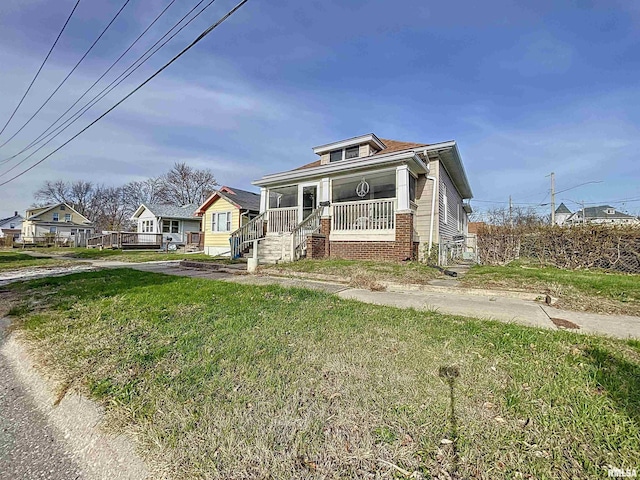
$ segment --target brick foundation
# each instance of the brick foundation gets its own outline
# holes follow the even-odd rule
[[[329,243],[327,236],[320,233],[315,233],[307,236],[307,249],[306,258],[313,259],[323,259],[328,257],[327,247]]]
[[[413,220],[411,212],[410,213],[396,214],[395,241],[330,241],[327,256],[334,258],[338,258],[356,260],[370,260],[403,261],[407,259],[417,260],[418,250],[418,243],[413,241]]]

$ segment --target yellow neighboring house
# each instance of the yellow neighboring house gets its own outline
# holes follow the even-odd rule
[[[57,239],[68,240],[71,244],[77,235],[85,236],[94,233],[95,229],[93,223],[87,218],[65,203],[60,203],[38,208],[34,208],[27,210],[21,229],[21,237],[25,243],[32,243],[39,239],[46,237],[53,237]]]
[[[196,211],[196,215],[202,216],[202,229],[205,235],[204,244],[205,253],[213,256],[230,254],[230,234],[252,219],[258,216],[260,208],[260,195],[249,191],[224,186],[212,194]]]

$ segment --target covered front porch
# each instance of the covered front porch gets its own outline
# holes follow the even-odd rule
[[[359,172],[355,174],[320,179],[316,181],[262,189],[261,208],[265,215],[267,236],[292,232],[315,212],[319,217],[329,220],[331,240],[376,241],[394,241],[397,223],[396,214],[414,214],[417,208],[415,201],[417,175],[413,174],[405,164],[394,168]]]

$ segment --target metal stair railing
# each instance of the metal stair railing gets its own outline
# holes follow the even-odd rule
[[[243,249],[247,244],[264,237],[264,224],[266,212],[259,215],[235,231],[230,234],[230,254],[233,259],[238,258],[241,256]]]
[[[291,260],[294,261],[302,257],[304,252],[306,251],[306,244],[307,236],[318,231],[320,227],[320,219],[324,206],[319,206],[312,211],[309,215],[292,230],[291,235],[292,241]]]

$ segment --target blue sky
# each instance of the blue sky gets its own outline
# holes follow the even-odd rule
[[[640,212],[640,170],[637,165],[640,140],[640,3],[625,1],[452,2],[394,1],[278,1],[250,0],[242,10],[132,98],[82,136],[20,179],[0,188],[0,217],[25,208],[33,201],[32,194],[45,179],[85,179],[112,185],[163,173],[177,160],[214,170],[220,183],[249,189],[251,181],[267,173],[285,170],[314,160],[313,146],[370,132],[384,138],[428,143],[456,139],[475,195],[474,208],[483,209],[512,197],[519,204],[548,202],[549,172],[555,171],[558,191],[588,181],[602,181],[557,195],[573,209],[573,201],[600,202],[637,198],[615,206],[627,211]],[[76,0],[3,0],[0,5],[0,124],[6,121],[60,29]],[[132,0],[118,20],[42,113],[17,137],[0,150],[0,160],[22,149],[79,96],[154,18],[170,0]],[[8,138],[35,110],[80,57],[125,0],[83,0],[33,90],[0,140]],[[36,160],[109,107],[235,3],[220,0],[153,59],[51,145],[31,159]],[[106,85],[197,1],[178,0],[158,23],[101,85]]]

